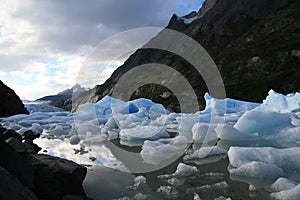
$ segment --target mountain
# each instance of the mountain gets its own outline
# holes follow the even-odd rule
[[[193,12],[183,17],[173,15],[167,27],[185,34],[191,37],[202,45],[208,52],[220,70],[226,89],[227,97],[256,102],[261,102],[265,97],[270,89],[286,94],[299,91],[300,87],[300,33],[300,2],[296,0],[207,0],[198,12]],[[208,90],[200,74],[185,60],[177,55],[165,51],[154,49],[139,49],[126,60],[112,75],[104,84],[96,86],[91,90],[75,98],[67,100],[63,103],[75,112],[79,105],[88,102],[97,102],[106,95],[111,95],[115,85],[126,72],[139,65],[149,63],[160,63],[171,67],[176,70],[188,80],[197,95],[199,105],[201,109],[205,107],[203,96]],[[174,94],[168,89],[160,85],[148,84],[137,89],[131,97],[133,99],[143,97],[151,99],[156,102],[161,103],[167,108],[172,111],[180,112],[179,102]],[[69,105],[73,103],[73,107]]]
[[[0,117],[7,117],[18,114],[29,114],[29,113],[24,106],[24,105],[20,99],[12,89],[7,86],[0,80]]]
[[[86,89],[81,87],[81,86],[77,84],[71,88],[65,90],[55,95],[51,95],[40,98],[35,101],[52,101],[61,100],[65,100],[69,98],[72,98],[72,95],[77,95],[81,93],[86,91]]]

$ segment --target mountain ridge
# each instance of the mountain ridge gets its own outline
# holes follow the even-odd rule
[[[185,23],[181,18],[174,14],[166,28],[172,29],[188,35],[201,44],[208,52],[218,66],[223,79],[228,97],[249,101],[261,102],[271,88],[283,94],[299,91],[300,83],[296,78],[300,76],[298,68],[300,64],[299,57],[299,43],[300,39],[299,32],[299,2],[295,0],[217,0],[213,6],[202,16],[195,19],[189,23]],[[203,97],[204,93],[208,91],[204,82],[199,73],[186,61],[178,56],[160,50],[148,49],[139,49],[126,60],[123,65],[118,68],[104,84],[95,86],[92,90],[72,99],[62,102],[74,111],[82,104],[86,102],[96,102],[107,95],[111,95],[114,87],[120,77],[135,66],[147,63],[159,63],[167,65],[178,71],[188,80],[195,91],[198,98],[199,105],[201,109],[205,107],[205,103]],[[180,107],[177,99],[173,93],[167,98],[161,98],[162,94],[166,92],[171,92],[168,89],[158,85],[149,84],[138,89],[132,96],[133,99],[143,97],[151,99],[156,102],[161,103],[171,111],[180,112]],[[190,13],[190,18],[194,15]]]

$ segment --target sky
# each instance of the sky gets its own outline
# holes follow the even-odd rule
[[[82,66],[91,52],[102,42],[115,35],[135,28],[150,27],[165,27],[168,23],[173,13],[182,16],[200,8],[204,0],[88,0],[90,1],[70,0],[29,0],[23,1],[19,0],[1,1],[0,20],[0,79],[7,85],[13,89],[22,99],[33,100],[47,95],[54,94],[71,87],[77,83],[76,79]],[[126,56],[112,62],[110,67],[105,69],[103,73],[104,75],[99,78],[99,84],[103,83],[117,67],[121,65],[126,57]],[[126,47],[135,41],[122,40],[119,46]]]

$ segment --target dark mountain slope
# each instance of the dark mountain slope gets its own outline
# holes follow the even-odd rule
[[[179,31],[191,37],[201,44],[209,53],[219,67],[225,84],[228,97],[241,99],[251,101],[260,101],[265,98],[269,89],[272,88],[283,93],[288,93],[298,91],[300,87],[299,78],[299,69],[300,65],[299,54],[300,29],[299,26],[299,1],[295,0],[219,0],[207,11],[203,12],[203,9],[196,13],[192,13],[182,18],[173,15],[167,28]],[[126,60],[124,64],[116,70],[108,80],[102,85],[97,86],[89,92],[76,98],[73,103],[73,110],[77,109],[78,105],[88,101],[95,102],[107,95],[111,95],[114,86],[123,74],[135,66],[147,63],[161,63],[169,66],[175,69],[183,75],[189,81],[196,93],[199,103],[201,109],[204,105],[203,95],[207,89],[199,73],[186,61],[180,57],[164,51],[152,49],[142,49],[137,51]],[[176,97],[172,94],[165,98],[163,94],[170,91],[161,86],[148,84],[138,89],[132,96],[132,98],[146,97],[163,104],[169,109],[175,111],[180,111],[179,105]],[[184,19],[203,15],[188,24],[184,23]],[[206,1],[212,5],[216,0]]]

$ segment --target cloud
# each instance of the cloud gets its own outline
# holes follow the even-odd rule
[[[61,1],[45,0],[41,1],[35,0],[22,1],[16,0],[2,2],[0,13],[0,78],[8,81],[21,97],[33,99],[39,95],[45,95],[58,92],[73,84],[80,67],[89,53],[102,41],[117,33],[135,28],[146,27],[165,27],[173,13],[180,15],[184,15],[193,10],[198,10],[201,4],[200,0],[153,0],[149,1],[143,0],[100,0],[78,1],[65,0]],[[30,86],[25,83],[30,76],[35,76],[33,80],[37,80],[40,87],[36,88],[34,84]],[[122,40],[118,47],[125,47],[136,41]],[[41,62],[50,58],[56,58],[59,62],[47,64]],[[103,74],[110,76],[113,69],[109,68]],[[52,74],[50,68],[60,68],[56,73]],[[11,82],[12,76],[21,80]],[[110,51],[105,52],[109,59]],[[102,77],[100,82],[109,77]],[[121,64],[120,59],[116,64]]]

